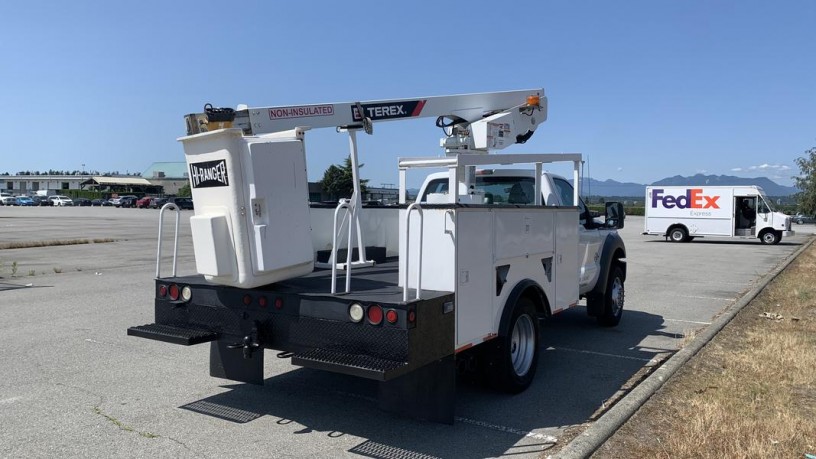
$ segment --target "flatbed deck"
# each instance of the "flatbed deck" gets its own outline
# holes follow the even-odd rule
[[[397,258],[390,258],[386,262],[370,267],[353,268],[351,272],[351,293],[342,293],[345,288],[345,271],[338,270],[337,281],[337,295],[331,295],[331,269],[318,269],[307,275],[300,277],[268,285],[246,290],[285,294],[294,294],[304,297],[316,297],[337,296],[347,300],[372,301],[394,304],[402,304],[403,288],[398,285],[399,270]],[[218,285],[207,281],[200,275],[171,278],[175,282],[197,285]],[[426,290],[422,289],[421,296],[422,300],[433,299],[453,294],[453,292]],[[415,289],[409,289],[409,303],[415,296]]]

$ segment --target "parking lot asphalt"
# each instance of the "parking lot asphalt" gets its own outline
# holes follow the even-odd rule
[[[687,244],[666,243],[662,238],[642,235],[643,217],[628,217],[622,233],[628,252],[625,314],[618,328],[599,328],[579,306],[554,317],[542,329],[542,354],[535,382],[526,392],[513,396],[496,393],[466,380],[458,383],[457,422],[451,426],[412,421],[381,412],[376,407],[376,382],[296,367],[267,352],[265,386],[251,386],[208,377],[208,346],[185,347],[125,336],[126,327],[152,322],[158,210],[93,208],[0,208],[0,242],[82,239],[115,241],[77,245],[0,250],[0,424],[0,457],[380,457],[538,457],[571,428],[580,429],[599,415],[601,406],[647,366],[676,351],[683,342],[729,308],[755,282],[797,249],[814,232],[814,225],[793,225],[798,234],[771,247],[754,240],[697,239]],[[188,221],[191,211],[182,212],[178,274],[195,272]],[[170,248],[170,220],[166,225],[166,247]],[[170,269],[169,257],[165,257],[163,269]]]

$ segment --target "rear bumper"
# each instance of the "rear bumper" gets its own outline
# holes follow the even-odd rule
[[[417,301],[390,303],[377,301],[384,311],[395,310],[399,319],[393,325],[383,318],[376,326],[365,319],[356,324],[349,317],[348,310],[351,303],[356,302],[367,308],[374,302],[353,300],[345,296],[313,295],[269,288],[243,289],[213,285],[196,276],[187,278],[156,279],[155,323],[128,328],[128,335],[182,345],[191,345],[213,341],[220,344],[223,358],[243,359],[241,343],[250,343],[260,351],[267,349],[281,351],[292,358],[292,364],[383,381],[389,380],[455,353],[455,313],[445,313],[444,303],[454,301],[452,293]],[[189,285],[193,293],[190,301],[172,301],[158,294],[170,283],[176,284],[179,289]],[[265,298],[262,307],[259,300]]]

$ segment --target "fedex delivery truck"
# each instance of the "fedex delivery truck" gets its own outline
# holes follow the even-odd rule
[[[660,235],[674,242],[688,242],[697,237],[709,236],[743,238],[758,238],[763,244],[777,244],[784,237],[792,236],[790,216],[774,211],[760,186],[650,186],[646,188],[645,207],[645,229],[643,234]]]

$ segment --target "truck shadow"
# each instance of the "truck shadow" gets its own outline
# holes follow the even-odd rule
[[[324,441],[349,435],[365,439],[347,451],[365,456],[388,458],[396,457],[415,458],[442,457],[477,458],[510,454],[540,453],[553,445],[548,436],[561,437],[564,428],[592,421],[599,415],[599,407],[619,392],[622,386],[643,372],[643,368],[659,353],[672,353],[675,349],[641,348],[641,342],[665,335],[662,316],[636,311],[626,311],[622,323],[616,328],[602,328],[586,317],[584,308],[580,307],[559,314],[542,327],[542,347],[535,380],[529,389],[517,396],[498,393],[470,379],[460,378],[457,387],[456,424],[448,425],[406,419],[378,410],[376,399],[379,384],[375,381],[298,367],[265,380],[265,386],[239,384],[222,386],[230,390],[180,407],[235,423],[246,423],[263,416],[273,416],[280,428],[292,430],[290,424],[297,423],[291,435],[320,434],[326,436]],[[349,443],[346,437],[335,447],[348,448]],[[268,351],[266,355],[271,360],[275,355]]]

